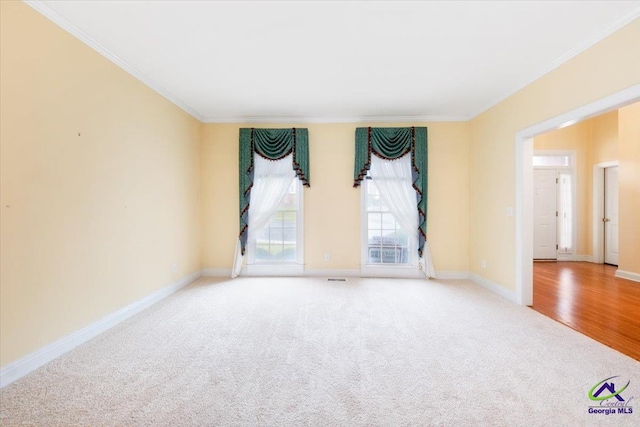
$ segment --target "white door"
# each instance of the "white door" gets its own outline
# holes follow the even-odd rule
[[[534,233],[533,237],[534,245],[534,249],[533,253],[534,259],[557,259],[557,192],[557,170],[534,169]]]
[[[605,263],[609,264],[618,265],[618,253],[619,249],[618,240],[618,230],[619,226],[618,217],[618,167],[609,167],[605,169],[605,210],[603,219],[604,225],[605,257]]]

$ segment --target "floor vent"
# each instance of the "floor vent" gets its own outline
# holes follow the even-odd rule
[[[326,280],[330,281],[341,282],[346,282],[346,279],[342,278],[329,278]]]

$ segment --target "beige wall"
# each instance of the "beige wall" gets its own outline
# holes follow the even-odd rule
[[[506,216],[506,208],[515,206],[515,136],[518,131],[616,92],[640,83],[640,18],[636,20],[475,118],[470,122],[471,149],[470,154],[470,271],[508,289],[515,289],[515,251],[516,247],[515,218]],[[487,260],[487,269],[480,268],[481,260]]]
[[[201,124],[128,74],[23,3],[1,1],[1,52],[0,123],[1,164],[0,212],[1,216],[0,269],[0,362],[2,366],[72,333],[200,268],[201,203],[200,198]],[[172,272],[173,262],[178,263],[178,272]]]
[[[305,264],[307,269],[360,269],[360,190],[352,188],[353,180],[354,140],[355,128],[366,124],[295,124],[309,129],[311,188],[305,189],[304,200],[305,242]],[[429,173],[428,236],[436,270],[443,271],[468,271],[468,205],[469,183],[468,167],[469,157],[469,123],[423,123],[418,125],[428,127]],[[203,189],[204,223],[203,268],[231,269],[238,230],[238,132],[240,127],[250,127],[254,125],[222,124],[207,124],[204,129],[203,150]],[[288,127],[293,125],[279,124],[270,126],[260,124],[255,127]],[[325,253],[331,253],[331,260],[327,262],[322,258]],[[394,126],[378,123],[371,126]]]
[[[590,126],[590,147],[592,151],[591,158],[592,164],[596,164],[610,161],[619,160],[618,122],[618,111],[616,110],[586,121]]]
[[[620,224],[619,243],[619,269],[640,275],[640,102],[619,109],[619,125],[618,123],[620,146],[619,185],[619,220]]]

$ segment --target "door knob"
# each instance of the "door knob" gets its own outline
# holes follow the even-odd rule
[[[604,222],[608,222],[611,220],[608,218],[603,218],[602,221]]]

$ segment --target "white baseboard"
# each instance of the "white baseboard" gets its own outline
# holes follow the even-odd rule
[[[305,269],[297,272],[294,276],[303,277],[360,277],[360,270],[352,269]],[[224,277],[231,278],[231,269],[223,268],[206,268],[202,270],[202,277]],[[244,267],[241,273],[240,277],[262,276],[255,271],[251,272],[247,271],[247,267]],[[282,274],[290,276],[292,274]]]
[[[333,277],[337,278],[344,277],[360,277],[360,270],[354,269],[305,269],[304,276],[313,277]]]
[[[469,278],[475,283],[505,298],[512,302],[517,304],[517,299],[515,290],[510,290],[503,287],[493,282],[474,273],[470,273]]]
[[[302,273],[296,276],[313,277],[363,277],[360,269],[305,269]],[[469,272],[465,271],[437,271],[435,279],[448,280],[460,280],[469,279]],[[204,268],[202,271],[202,277],[225,277],[229,278],[231,275],[231,269],[223,268]],[[400,273],[392,277],[415,278],[420,278],[424,277],[418,270],[418,273],[408,275]],[[252,276],[252,274],[245,274],[244,268],[242,276]]]
[[[435,279],[442,280],[465,280],[470,278],[469,271],[436,271]]]
[[[416,279],[425,279],[424,273],[419,269],[417,265],[412,267],[406,266],[397,266],[375,265],[362,265],[360,271],[360,277],[367,278],[393,278]]]
[[[640,274],[638,273],[627,271],[622,270],[618,269],[617,271],[616,269],[615,276],[617,277],[626,279],[637,282],[640,282]]]
[[[240,274],[241,277],[300,277],[304,275],[304,265],[299,264],[285,265],[280,265],[276,264],[272,265],[256,264],[249,264],[243,268]]]
[[[0,370],[0,388],[5,386],[22,377],[80,345],[165,298],[197,279],[201,277],[201,271],[197,271],[159,290],[154,293],[115,312],[102,319],[87,326],[61,339],[15,361]]]
[[[205,277],[222,277],[231,278],[231,269],[229,268],[206,268],[202,269],[202,276]]]

